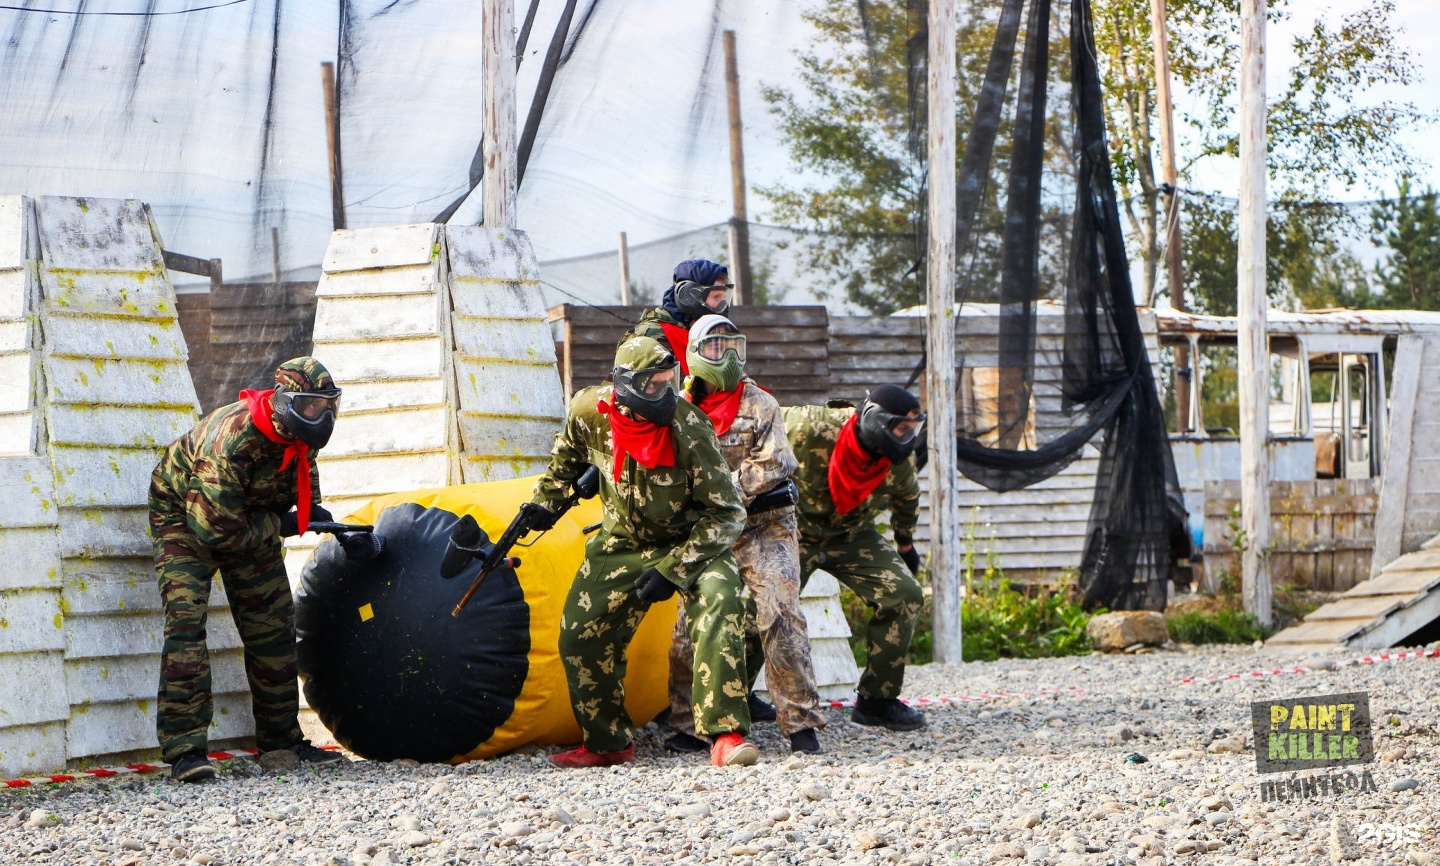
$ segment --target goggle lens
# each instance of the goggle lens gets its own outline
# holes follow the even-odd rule
[[[339,415],[340,394],[338,390],[332,393],[323,394],[317,393],[299,393],[289,396],[290,404],[294,412],[303,419],[309,421],[319,420],[326,411]]]
[[[719,334],[705,337],[700,340],[697,346],[698,353],[707,360],[718,361],[722,359],[726,351],[733,350],[742,364],[746,359],[746,339],[743,335],[735,334]]]

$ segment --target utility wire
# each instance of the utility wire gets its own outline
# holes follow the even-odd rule
[[[540,278],[539,282],[577,301],[582,305],[606,314],[624,323],[628,326],[634,325],[636,323],[604,307],[595,304],[553,283]]]
[[[224,2],[193,8],[167,11],[133,12],[89,10],[65,10],[8,5],[0,5],[0,10],[22,12],[79,16],[142,17],[156,17],[188,14],[222,8],[248,2],[250,0],[228,0]]]

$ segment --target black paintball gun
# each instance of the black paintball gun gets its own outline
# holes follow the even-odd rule
[[[524,545],[519,540],[533,530],[539,530],[541,535],[553,527],[556,521],[580,500],[594,497],[599,491],[599,471],[591,464],[572,484],[572,491],[557,513],[531,503],[524,503],[497,542],[489,544],[485,533],[470,514],[464,515],[453,530],[440,566],[440,576],[444,579],[451,579],[463,572],[473,559],[482,559],[482,567],[468,589],[452,611],[452,616],[458,616],[489,574],[497,568],[515,568],[521,564],[520,558],[509,555],[514,546],[530,547],[539,537]]]
[[[366,561],[376,558],[384,551],[385,539],[383,535],[375,533],[373,525],[349,524],[335,522],[321,521],[308,523],[308,532],[333,534],[349,561]]]

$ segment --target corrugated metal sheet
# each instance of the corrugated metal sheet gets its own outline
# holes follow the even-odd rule
[[[6,340],[0,352],[7,374],[0,381],[0,435],[7,436],[0,456],[0,552],[9,564],[0,595],[0,773],[45,771],[82,759],[152,748],[161,620],[146,525],[146,491],[158,449],[188,429],[198,413],[174,306],[175,300],[149,213],[139,202],[55,197],[0,199],[0,320]],[[218,715],[211,736],[220,741],[249,732],[248,695],[240,668],[239,644],[221,592],[211,598],[211,646],[217,671],[217,704],[237,704],[236,711]]]

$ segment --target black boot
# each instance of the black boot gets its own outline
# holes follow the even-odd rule
[[[802,729],[791,735],[789,739],[792,752],[797,753],[818,754],[822,752],[816,733],[814,729]]]
[[[670,751],[685,754],[707,752],[712,748],[709,743],[693,735],[683,732],[677,732],[664,741],[664,748]]]
[[[214,779],[216,775],[215,768],[203,751],[195,750],[183,754],[176,758],[171,767],[171,779],[176,781],[196,783]]]
[[[760,722],[774,722],[777,718],[776,708],[759,697],[753,692],[749,692],[747,696],[747,703],[752,724]]]
[[[927,724],[922,713],[893,698],[879,699],[858,695],[852,714],[852,721],[858,724],[870,726],[881,726],[893,731],[908,731],[924,728]]]
[[[337,751],[321,749],[306,741],[302,740],[299,744],[291,747],[290,751],[294,752],[302,763],[314,766],[321,766],[349,761],[344,755]]]

